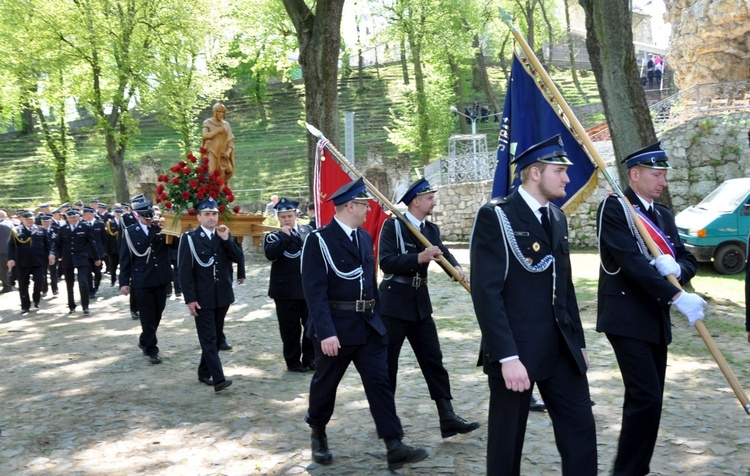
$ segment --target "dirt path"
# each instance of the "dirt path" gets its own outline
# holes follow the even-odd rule
[[[336,411],[328,431],[335,464],[325,468],[310,462],[309,429],[304,422],[310,375],[285,371],[272,301],[266,295],[269,267],[259,254],[250,254],[247,284],[235,288],[237,301],[230,310],[225,333],[235,349],[221,354],[227,375],[234,379],[234,386],[219,395],[196,379],[199,348],[194,326],[181,299],[170,298],[158,335],[164,363],[152,366],[137,348],[138,323],[130,318],[126,299],[113,288],[102,288],[89,316],[68,316],[63,296],[44,298],[40,311],[21,317],[17,292],[0,295],[0,349],[2,366],[0,428],[0,475],[95,475],[104,474],[195,475],[308,474],[315,475],[386,474],[383,443],[377,439],[359,378],[352,367],[339,388]],[[653,475],[750,475],[750,422],[697,336],[677,317],[674,343],[671,347],[664,415],[652,467]],[[484,424],[476,433],[441,440],[436,412],[410,350],[403,351],[397,404],[408,442],[426,446],[432,456],[401,474],[484,474],[488,391],[484,375],[475,366],[479,337],[468,294],[435,267],[430,285],[446,366],[450,371],[457,414]],[[611,349],[605,338],[594,331],[596,306],[590,280],[596,280],[596,256],[581,254],[573,258],[592,365],[589,375],[598,430],[600,472],[605,475],[611,468],[619,428],[622,386]],[[559,474],[559,461],[547,415],[531,414],[521,470],[524,475]],[[739,331],[721,331],[715,338],[745,386],[750,387],[750,348]],[[742,309],[724,301],[713,306],[712,316],[732,329],[737,329]],[[458,259],[465,263],[469,255],[459,250]]]

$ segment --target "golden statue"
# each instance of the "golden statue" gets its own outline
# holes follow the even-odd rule
[[[223,179],[225,185],[228,185],[230,179],[234,174],[235,163],[234,150],[234,138],[229,123],[224,120],[227,110],[220,100],[213,107],[213,117],[205,120],[203,123],[202,136],[202,147],[207,150],[209,161],[209,171],[212,172],[217,169],[220,171],[219,177]]]

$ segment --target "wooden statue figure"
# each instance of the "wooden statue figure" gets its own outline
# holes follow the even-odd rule
[[[220,100],[213,107],[213,117],[205,120],[203,123],[202,136],[202,147],[207,150],[209,161],[209,171],[212,172],[217,169],[221,172],[219,176],[223,179],[224,184],[228,186],[230,178],[234,175],[235,162],[234,151],[234,138],[229,123],[224,120],[227,110]]]

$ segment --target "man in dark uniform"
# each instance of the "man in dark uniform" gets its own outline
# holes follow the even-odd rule
[[[53,295],[58,295],[58,283],[57,260],[54,260],[52,263],[45,265],[44,278],[42,282],[42,297],[46,296],[50,288],[52,291]],[[46,215],[41,219],[42,227],[48,235],[52,243],[55,239],[59,231],[59,225],[53,220],[52,216]],[[49,280],[48,282],[47,275],[49,271]]]
[[[137,214],[132,210],[131,205],[123,204],[123,213],[120,220],[120,229],[123,229],[134,224],[138,224]],[[131,288],[129,304],[132,319],[136,320],[140,320],[139,312],[137,307],[136,290]],[[131,198],[131,202],[135,207],[135,204],[145,201],[145,197],[142,195],[137,195]],[[121,235],[119,239],[123,239]]]
[[[97,213],[96,217],[104,222],[112,218],[112,214],[108,211],[107,205],[102,203],[99,203],[96,208]]]
[[[294,372],[305,372],[309,369],[314,371],[314,348],[312,342],[304,333],[308,317],[308,310],[303,293],[300,267],[302,247],[312,228],[306,225],[297,225],[297,211],[298,203],[281,197],[274,207],[282,230],[266,234],[264,241],[264,251],[266,258],[272,262],[268,295],[274,300],[283,348],[283,355],[288,370]]]
[[[224,321],[230,304],[235,301],[232,286],[232,262],[239,263],[242,259],[242,249],[232,237],[226,225],[217,225],[219,215],[217,201],[208,198],[196,206],[197,216],[200,226],[186,232],[181,236],[178,254],[179,279],[186,304],[194,317],[202,354],[198,370],[198,380],[208,385],[213,385],[215,392],[219,392],[232,385],[232,380],[226,379],[219,356],[219,339],[223,332]]]
[[[8,258],[8,245],[12,230],[15,226],[11,220],[9,219],[5,210],[0,210],[0,283],[2,286],[0,293],[6,293],[12,291],[10,274],[7,266]]]
[[[408,338],[427,384],[431,397],[435,402],[439,416],[441,434],[443,438],[470,432],[480,427],[479,423],[466,421],[454,413],[448,372],[444,367],[427,284],[428,278],[428,266],[431,261],[438,261],[441,254],[455,268],[465,281],[466,276],[455,258],[442,243],[438,226],[425,219],[431,215],[436,202],[435,191],[426,179],[421,178],[410,186],[401,200],[409,209],[403,216],[434,245],[427,249],[397,218],[386,219],[380,236],[379,247],[379,265],[385,276],[379,287],[382,317],[388,333],[388,365],[390,380],[394,394],[396,389],[399,356],[404,340]]]
[[[105,232],[103,235],[103,244],[105,251],[105,255],[108,260],[108,264],[107,268],[110,275],[112,288],[116,285],[117,277],[117,271],[119,263],[120,237],[120,218],[124,211],[120,208],[115,208],[114,213],[110,218],[106,220],[104,224],[105,228]]]
[[[130,205],[123,204],[123,213],[121,218],[124,226],[126,227],[138,222],[136,214],[132,210]]]
[[[34,215],[30,210],[21,215],[22,224],[17,226],[12,230],[8,245],[8,267],[11,271],[15,267],[21,303],[22,314],[27,314],[31,307],[31,300],[29,296],[30,281],[33,276],[34,283],[32,296],[34,308],[39,307],[45,274],[47,265],[55,262],[54,245],[44,228],[34,224]]]
[[[601,264],[599,278],[597,331],[605,333],[614,350],[625,386],[622,423],[613,475],[647,475],[659,428],[667,362],[667,347],[671,340],[670,303],[688,318],[691,326],[703,317],[705,302],[697,295],[682,291],[664,277],[672,274],[684,285],[696,274],[697,260],[686,249],[678,234],[673,215],[669,209],[655,202],[667,184],[666,177],[670,165],[659,142],[633,153],[623,161],[628,169],[629,186],[624,193],[646,225],[652,224],[654,233],[659,232],[664,239],[663,254],[655,259],[647,250],[633,224],[633,217],[621,198],[612,194],[600,204],[597,223]]]
[[[92,235],[96,244],[98,254],[100,261],[104,256],[104,234],[106,233],[104,223],[96,219],[96,211],[92,208],[84,208],[82,221],[83,220],[84,224],[90,226],[92,230]],[[98,266],[91,262],[91,275],[89,281],[90,288],[89,292],[91,297],[95,296],[98,291],[102,278],[102,267],[101,262]]]
[[[161,227],[154,223],[154,215],[151,207],[152,201],[145,201],[137,205],[139,223],[130,226],[123,230],[119,261],[121,265],[119,280],[121,295],[129,295],[131,287],[138,290],[136,296],[142,330],[138,346],[149,359],[152,364],[158,364],[162,362],[159,356],[156,333],[160,323],[173,276],[169,258],[165,235],[161,233]]]
[[[532,146],[513,159],[523,184],[508,197],[495,198],[480,208],[476,217],[470,242],[472,298],[482,337],[480,361],[489,380],[490,396],[488,426],[487,475],[520,475],[524,437],[533,387],[537,385],[553,424],[556,444],[562,460],[562,474],[566,476],[584,476],[597,474],[596,432],[586,372],[589,365],[582,326],[572,280],[567,221],[563,212],[550,201],[565,198],[565,187],[569,181],[566,170],[570,164],[559,135]]]
[[[309,405],[305,420],[311,427],[312,456],[315,462],[326,465],[332,462],[325,429],[333,413],[338,384],[352,361],[360,375],[379,437],[386,441],[388,470],[396,470],[409,463],[421,461],[429,455],[424,449],[411,447],[401,442],[403,430],[396,412],[394,394],[388,377],[387,360],[387,332],[381,319],[377,297],[375,262],[372,240],[369,234],[360,228],[365,221],[369,205],[366,188],[361,178],[343,186],[329,198],[335,204],[335,215],[331,223],[314,231],[305,241],[302,260],[302,279],[304,294],[310,311],[306,333],[315,342],[316,370],[310,384]]]
[[[76,272],[81,302],[84,314],[89,314],[89,289],[90,261],[97,265],[101,264],[100,258],[91,227],[80,223],[80,212],[76,209],[72,209],[67,212],[68,220],[68,225],[61,227],[55,242],[55,248],[66,281],[69,315],[75,312],[76,305],[74,297],[74,281]]]
[[[42,218],[45,216],[49,216],[51,215],[50,206],[48,203],[43,203],[39,205],[39,212],[36,216],[34,220],[34,225],[35,223],[38,227],[42,225]]]

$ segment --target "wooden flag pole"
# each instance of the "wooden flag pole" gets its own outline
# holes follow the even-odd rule
[[[433,246],[429,241],[380,191],[376,188],[347,160],[345,156],[338,151],[325,137],[321,131],[308,123],[305,124],[309,132],[319,140],[326,140],[325,146],[339,162],[351,171],[355,175],[363,180],[368,189],[404,223],[412,234],[427,248]],[[470,293],[471,291],[469,283],[463,280],[457,270],[446,260],[444,256],[439,255],[439,264],[458,282]]]
[[[624,195],[618,182],[607,169],[605,164],[583,127],[525,40],[523,36],[513,23],[511,15],[501,8],[500,17],[509,27],[514,37],[541,80],[548,89],[568,120],[571,127],[576,133],[584,149],[603,174],[616,194],[622,198],[629,208],[637,228],[646,245],[653,256],[658,256],[662,254],[637,215],[628,199]],[[701,319],[695,323],[695,327],[747,414],[750,414],[750,400]],[[667,280],[678,288],[683,289],[674,275],[668,275]]]

